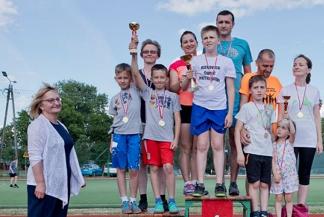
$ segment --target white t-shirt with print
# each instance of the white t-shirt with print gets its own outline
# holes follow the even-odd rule
[[[236,76],[235,68],[233,62],[230,58],[221,55],[217,55],[217,57],[208,57],[203,54],[202,55],[194,56],[191,62],[193,72],[193,76],[196,82],[198,89],[194,93],[193,103],[202,107],[206,108],[210,110],[222,110],[227,108],[227,99],[225,85],[225,78],[228,77],[235,78]],[[212,90],[209,89],[209,86],[213,86]]]

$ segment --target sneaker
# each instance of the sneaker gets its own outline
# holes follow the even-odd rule
[[[229,187],[229,195],[232,196],[239,196],[239,190],[236,182],[231,182],[230,186]]]
[[[138,206],[136,202],[137,201],[134,201],[130,203],[130,208],[131,206],[132,213],[137,214],[141,213],[142,212],[140,208]]]
[[[121,210],[122,208],[122,213],[125,214],[131,214],[132,212],[131,207],[130,209],[129,202],[127,201],[123,201],[122,203],[122,207]]]
[[[268,217],[268,212],[266,211],[260,211],[259,216],[260,217]]]
[[[190,195],[195,191],[195,185],[194,185],[191,183],[184,185],[183,193],[185,196]]]
[[[138,207],[140,208],[142,212],[145,212],[146,211],[148,207],[148,203],[147,200],[140,199]]]
[[[16,188],[18,188],[20,187],[16,184],[14,184],[15,189]]]
[[[166,200],[162,200],[163,202],[163,206],[164,212],[168,212],[169,210],[168,201]]]
[[[250,213],[250,217],[260,217],[260,212],[258,211],[253,211]]]
[[[205,195],[205,187],[203,183],[199,183],[198,185],[197,183],[195,190],[192,194],[192,196],[196,197],[200,197]]]
[[[160,201],[158,201],[155,203],[154,212],[155,213],[163,213],[164,211],[163,203],[160,199]]]
[[[224,184],[216,183],[215,190],[215,196],[218,197],[225,197],[226,195],[226,188]]]
[[[168,205],[169,213],[172,214],[177,214],[179,211],[176,205],[176,202],[174,201],[169,201]]]

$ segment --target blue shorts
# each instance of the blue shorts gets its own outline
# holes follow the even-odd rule
[[[117,134],[113,134],[112,156],[112,166],[119,169],[126,169],[137,170],[139,169],[140,151],[141,138],[140,134],[133,134],[127,135]]]
[[[211,128],[215,130],[218,133],[224,134],[226,131],[224,123],[225,122],[225,118],[227,114],[227,109],[221,110],[210,110],[200,106],[194,104],[192,105],[191,124],[191,131],[192,135],[196,135],[197,136],[205,132],[210,130]]]

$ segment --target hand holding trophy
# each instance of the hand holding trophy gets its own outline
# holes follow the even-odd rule
[[[191,66],[190,62],[192,58],[192,55],[190,54],[186,54],[188,55],[184,55],[179,58],[184,61],[186,64],[187,69],[191,71]],[[192,77],[191,75],[190,77],[187,78],[192,80],[190,80],[190,88],[193,93],[198,88],[193,78]]]
[[[130,30],[131,28],[132,33],[131,44],[130,42],[129,48],[130,54],[134,54],[137,53],[137,48],[136,50],[138,42],[137,35],[137,29],[138,31],[140,27],[139,23],[135,22],[130,22],[129,25]]]
[[[284,100],[284,114],[287,114],[288,112],[288,100],[289,100],[291,96],[285,95],[287,96],[283,96]]]

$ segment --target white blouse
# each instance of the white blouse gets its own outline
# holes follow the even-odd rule
[[[28,126],[28,151],[30,164],[27,175],[27,185],[32,185],[36,186],[34,175],[32,169],[33,166],[42,161],[43,165],[43,173],[46,189],[44,194],[60,199],[63,203],[63,207],[68,204],[68,195],[66,157],[65,156],[64,141],[56,130],[45,116],[41,114]],[[79,193],[80,189],[85,183],[84,179],[82,175],[76,153],[74,147],[73,147],[70,153],[71,181],[70,186],[71,196],[77,195]]]

